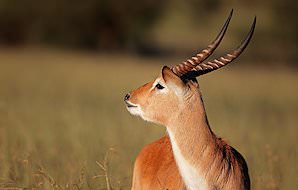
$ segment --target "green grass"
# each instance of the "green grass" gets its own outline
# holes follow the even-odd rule
[[[153,79],[158,75],[162,64],[176,63],[172,60],[151,60],[122,55],[100,55],[78,52],[69,52],[42,50],[2,50],[0,52],[0,189],[19,188],[58,189],[106,189],[106,183],[103,168],[101,168],[106,152],[110,153],[105,164],[108,170],[114,189],[130,189],[131,179],[134,159],[143,146],[159,138],[164,132],[164,128],[144,121],[131,115],[127,112],[123,103],[123,96],[129,91]],[[297,148],[298,120],[297,82],[298,78],[297,72],[285,69],[277,70],[248,67],[249,63],[239,63],[208,75],[199,79],[212,129],[242,153],[248,162],[253,189],[258,190],[271,189],[298,189],[298,183]]]

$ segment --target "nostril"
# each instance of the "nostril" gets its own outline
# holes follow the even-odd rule
[[[125,101],[129,100],[130,96],[129,92],[128,94],[125,95],[124,99]]]

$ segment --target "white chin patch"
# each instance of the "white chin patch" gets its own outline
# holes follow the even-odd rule
[[[137,116],[141,116],[142,118],[143,112],[141,109],[140,105],[131,103],[132,102],[127,102],[127,106],[126,107],[129,112],[133,115]]]
[[[134,107],[126,107],[127,109],[130,113],[131,114],[137,116],[139,116],[146,121],[150,121],[149,119],[144,116],[144,113],[139,105],[135,104],[134,105],[133,103]]]
[[[127,107],[127,110],[133,115],[137,116],[141,116],[142,118],[142,113],[143,113],[140,107],[138,106],[134,107]]]

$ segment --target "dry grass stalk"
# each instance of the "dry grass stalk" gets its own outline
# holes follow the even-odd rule
[[[111,178],[109,170],[109,162],[111,155],[115,150],[116,149],[110,148],[109,149],[106,153],[104,159],[102,163],[98,161],[96,161],[96,163],[100,168],[103,172],[104,173],[99,175],[93,176],[93,180],[94,179],[101,177],[104,177],[106,182],[106,186],[107,190],[113,190],[113,188],[111,184]]]
[[[50,175],[45,172],[43,168],[40,168],[36,173],[36,175],[40,175],[41,176],[51,185],[53,189],[60,190],[64,189],[50,176]]]

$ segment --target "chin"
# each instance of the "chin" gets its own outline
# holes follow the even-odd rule
[[[141,109],[137,106],[138,107],[126,107],[127,109],[130,113],[131,114],[133,115],[142,117],[143,113]]]
[[[155,123],[155,122],[145,116],[143,111],[142,110],[139,106],[134,106],[136,107],[126,107],[127,109],[130,113],[131,114],[135,116],[141,117],[142,119],[146,121]]]

